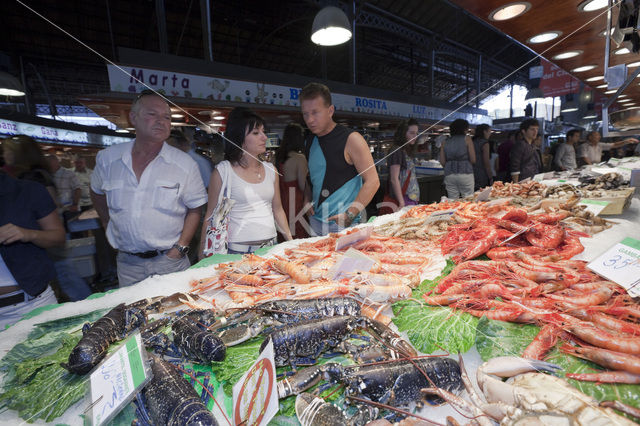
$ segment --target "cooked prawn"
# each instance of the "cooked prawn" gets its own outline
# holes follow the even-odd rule
[[[607,369],[630,372],[628,373],[640,374],[640,357],[624,353],[617,352],[595,347],[584,347],[573,346],[565,344],[560,347],[561,351],[593,362]]]
[[[275,259],[269,260],[270,265],[280,272],[288,275],[296,282],[301,284],[305,284],[311,282],[311,274],[308,267],[288,261]]]

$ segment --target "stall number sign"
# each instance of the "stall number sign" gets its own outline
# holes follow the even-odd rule
[[[240,425],[255,426],[262,425],[266,426],[279,410],[277,391],[273,343],[270,338],[268,343],[258,359],[233,387],[233,407],[234,425]]]
[[[625,288],[632,297],[640,296],[640,241],[632,238],[625,238],[587,265],[590,269],[608,279],[615,282]]]
[[[91,418],[93,426],[105,423],[121,410],[130,401],[130,397],[149,379],[142,360],[142,346],[140,333],[136,333],[127,340],[124,344],[93,371],[90,377],[92,405],[92,414]]]

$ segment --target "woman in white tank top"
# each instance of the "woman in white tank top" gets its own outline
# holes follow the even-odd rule
[[[235,203],[229,214],[228,239],[230,253],[250,253],[261,247],[272,245],[276,237],[276,226],[288,241],[292,239],[291,232],[281,203],[278,176],[272,164],[258,160],[258,156],[266,151],[267,138],[264,132],[264,119],[246,108],[240,107],[232,110],[228,117],[225,135],[225,160],[218,164],[211,176],[208,191],[208,202],[206,217],[210,216],[217,203],[218,197],[223,184],[222,177],[228,177],[228,182],[230,197]],[[207,221],[203,224],[201,241],[205,240]],[[204,255],[201,247],[199,253],[200,259]]]

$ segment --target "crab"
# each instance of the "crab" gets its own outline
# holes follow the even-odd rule
[[[617,414],[611,408],[599,406],[599,402],[576,389],[560,378],[543,372],[552,373],[560,367],[547,362],[516,357],[496,357],[482,364],[477,371],[477,382],[484,398],[477,393],[463,371],[463,380],[472,403],[443,390],[434,388],[422,389],[426,393],[438,395],[462,411],[472,416],[480,425],[492,425],[494,420],[503,425],[586,425],[592,426],[609,425],[635,425],[630,420]],[[510,378],[505,382],[501,379]]]

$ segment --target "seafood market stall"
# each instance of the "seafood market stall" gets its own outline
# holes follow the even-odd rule
[[[608,406],[629,411],[640,408],[639,363],[640,308],[623,287],[592,272],[586,265],[626,238],[640,239],[640,199],[635,195],[622,214],[601,218],[596,214],[586,215],[578,200],[543,207],[538,194],[549,187],[537,181],[528,184],[493,186],[494,199],[487,202],[453,201],[417,206],[377,218],[343,234],[284,243],[252,256],[223,255],[207,259],[184,272],[149,278],[138,284],[83,301],[48,307],[2,332],[0,368],[4,375],[0,422],[83,424],[82,414],[91,415],[87,372],[99,364],[116,345],[139,324],[151,353],[155,381],[176,373],[178,367],[197,391],[194,398],[187,389],[174,389],[165,396],[177,406],[192,397],[202,418],[214,416],[219,424],[231,424],[232,387],[252,365],[270,335],[279,372],[298,372],[278,379],[279,412],[270,424],[313,424],[321,419],[336,424],[363,424],[375,418],[412,415],[444,424],[449,416],[462,423],[474,416],[485,425],[543,416],[573,416],[579,423],[632,424]],[[137,404],[129,403],[113,422],[122,425],[147,414],[158,424],[174,405],[158,403],[158,383],[151,381]],[[195,351],[192,337],[204,332],[195,324],[207,325],[207,353]],[[507,403],[505,412],[492,411],[485,401]],[[291,335],[314,347],[310,350],[288,340]],[[517,400],[505,399],[503,390],[518,392]],[[119,330],[110,329],[112,321],[131,324]],[[375,379],[387,383],[380,389],[366,385]],[[82,341],[80,329],[85,322],[93,324],[87,331]],[[516,375],[515,380],[507,385],[497,378]],[[156,357],[179,361],[174,368]],[[304,305],[306,314],[293,313]],[[306,309],[313,304],[316,317]]]

